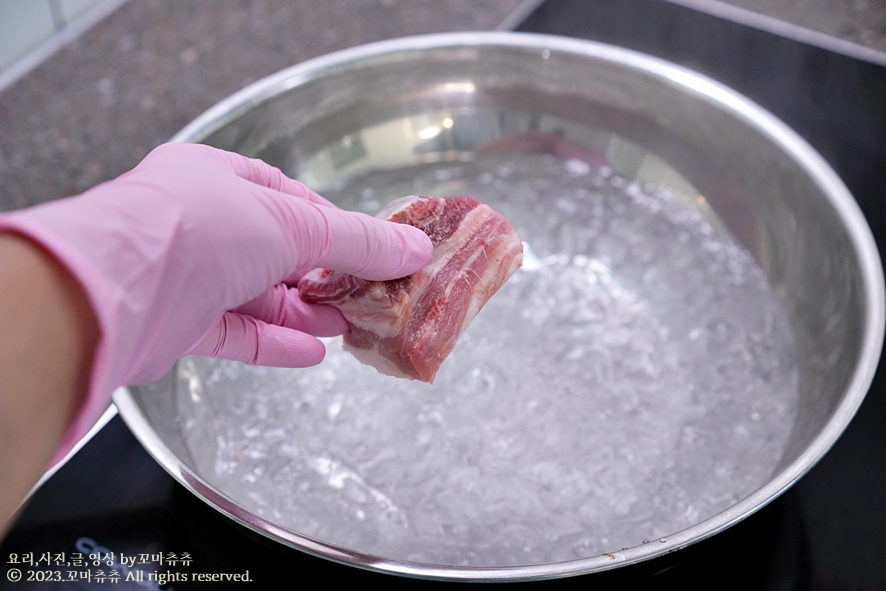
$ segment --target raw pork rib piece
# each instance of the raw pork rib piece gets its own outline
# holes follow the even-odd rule
[[[424,231],[433,240],[434,252],[431,263],[411,276],[389,281],[370,281],[335,271],[317,269],[304,276],[298,284],[300,295],[306,302],[333,305],[339,309],[351,325],[350,332],[344,335],[344,347],[361,361],[388,375],[410,378],[432,383],[437,370],[454,347],[458,338],[486,302],[520,266],[522,261],[522,245],[512,225],[500,214],[473,198],[466,196],[443,198],[410,196],[395,201],[376,216],[396,222],[410,224]]]

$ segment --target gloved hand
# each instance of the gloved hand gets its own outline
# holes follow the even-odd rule
[[[111,392],[119,385],[149,382],[162,376],[183,354],[192,353],[234,359],[248,363],[286,367],[305,367],[321,362],[325,348],[314,336],[329,336],[347,331],[347,324],[335,308],[305,304],[284,281],[294,283],[309,268],[324,267],[379,281],[412,274],[430,261],[433,249],[427,235],[415,228],[341,210],[266,163],[201,145],[169,144],[156,148],[134,170],[75,197],[0,216],[0,230],[20,232],[43,246],[66,266],[86,290],[102,331],[94,359],[89,393],[58,451],[56,459],[90,428],[108,405]]]

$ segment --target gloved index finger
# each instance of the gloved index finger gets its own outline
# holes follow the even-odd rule
[[[388,280],[412,274],[429,263],[433,255],[433,246],[429,237],[421,230],[412,226],[379,219],[365,214],[338,209],[305,204],[290,220],[292,235],[296,237],[298,251],[301,256],[298,267],[322,267],[351,274],[368,280]]]
[[[245,180],[275,192],[270,199],[286,206],[277,212],[283,214],[297,254],[293,269],[320,266],[352,274],[369,280],[386,280],[410,275],[430,262],[433,254],[433,247],[426,233],[412,226],[390,222],[359,213],[342,210],[301,183],[289,178],[280,170],[260,160],[206,147],[217,158],[222,158],[234,173]],[[293,202],[280,198],[282,194],[299,198]]]
[[[231,152],[224,152],[226,158],[235,173],[242,178],[259,185],[327,207],[337,207],[331,202],[314,192],[298,181],[288,177],[278,168],[270,165],[260,159],[250,158]]]

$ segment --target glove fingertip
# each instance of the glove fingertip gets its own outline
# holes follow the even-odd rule
[[[290,368],[303,368],[319,364],[325,357],[325,346],[318,339],[301,332],[274,325],[265,325],[259,338],[257,355],[255,361],[257,365]]]
[[[400,269],[397,271],[403,274],[396,277],[398,277],[412,274],[429,264],[433,256],[433,252],[434,248],[430,238],[421,230],[412,226],[401,224],[397,224],[397,229],[400,235],[402,243],[402,253]]]
[[[188,354],[194,354],[240,361],[252,365],[291,368],[301,368],[313,366],[321,362],[325,356],[325,345],[313,336],[291,329],[267,323],[248,316],[232,312],[226,312],[209,332],[190,350]]]
[[[384,221],[388,249],[379,251],[365,267],[351,274],[366,279],[377,281],[396,279],[410,275],[427,265],[433,257],[433,245],[430,238],[421,230],[410,225]]]
[[[307,303],[301,299],[296,288],[279,284],[258,297],[233,310],[234,313],[245,315],[268,324],[296,330],[316,336],[336,336],[349,331],[349,325],[340,311],[334,307]]]

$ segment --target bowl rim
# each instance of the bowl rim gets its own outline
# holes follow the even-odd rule
[[[680,88],[733,114],[784,150],[825,194],[849,235],[861,272],[866,317],[857,361],[842,397],[824,426],[799,455],[760,488],[727,509],[687,529],[616,552],[558,563],[504,567],[468,567],[427,564],[371,555],[304,536],[243,508],[188,468],[155,433],[128,388],[120,388],[113,397],[120,414],[141,444],[176,480],[215,509],[247,527],[274,540],[316,556],[368,570],[428,579],[484,581],[523,581],[563,577],[601,571],[644,561],[678,550],[716,534],[758,511],[789,488],[823,457],[846,428],[867,393],[879,361],[886,319],[886,295],[881,261],[872,233],[859,207],[846,186],[820,154],[786,124],[748,98],[710,78],[673,63],[638,52],[598,42],[540,34],[505,32],[467,32],[423,35],[399,38],[348,48],[305,61],[265,77],[236,92],[211,107],[173,136],[172,142],[197,142],[265,101],[347,64],[394,53],[431,49],[496,46],[543,52],[562,52],[615,63],[643,73]]]

